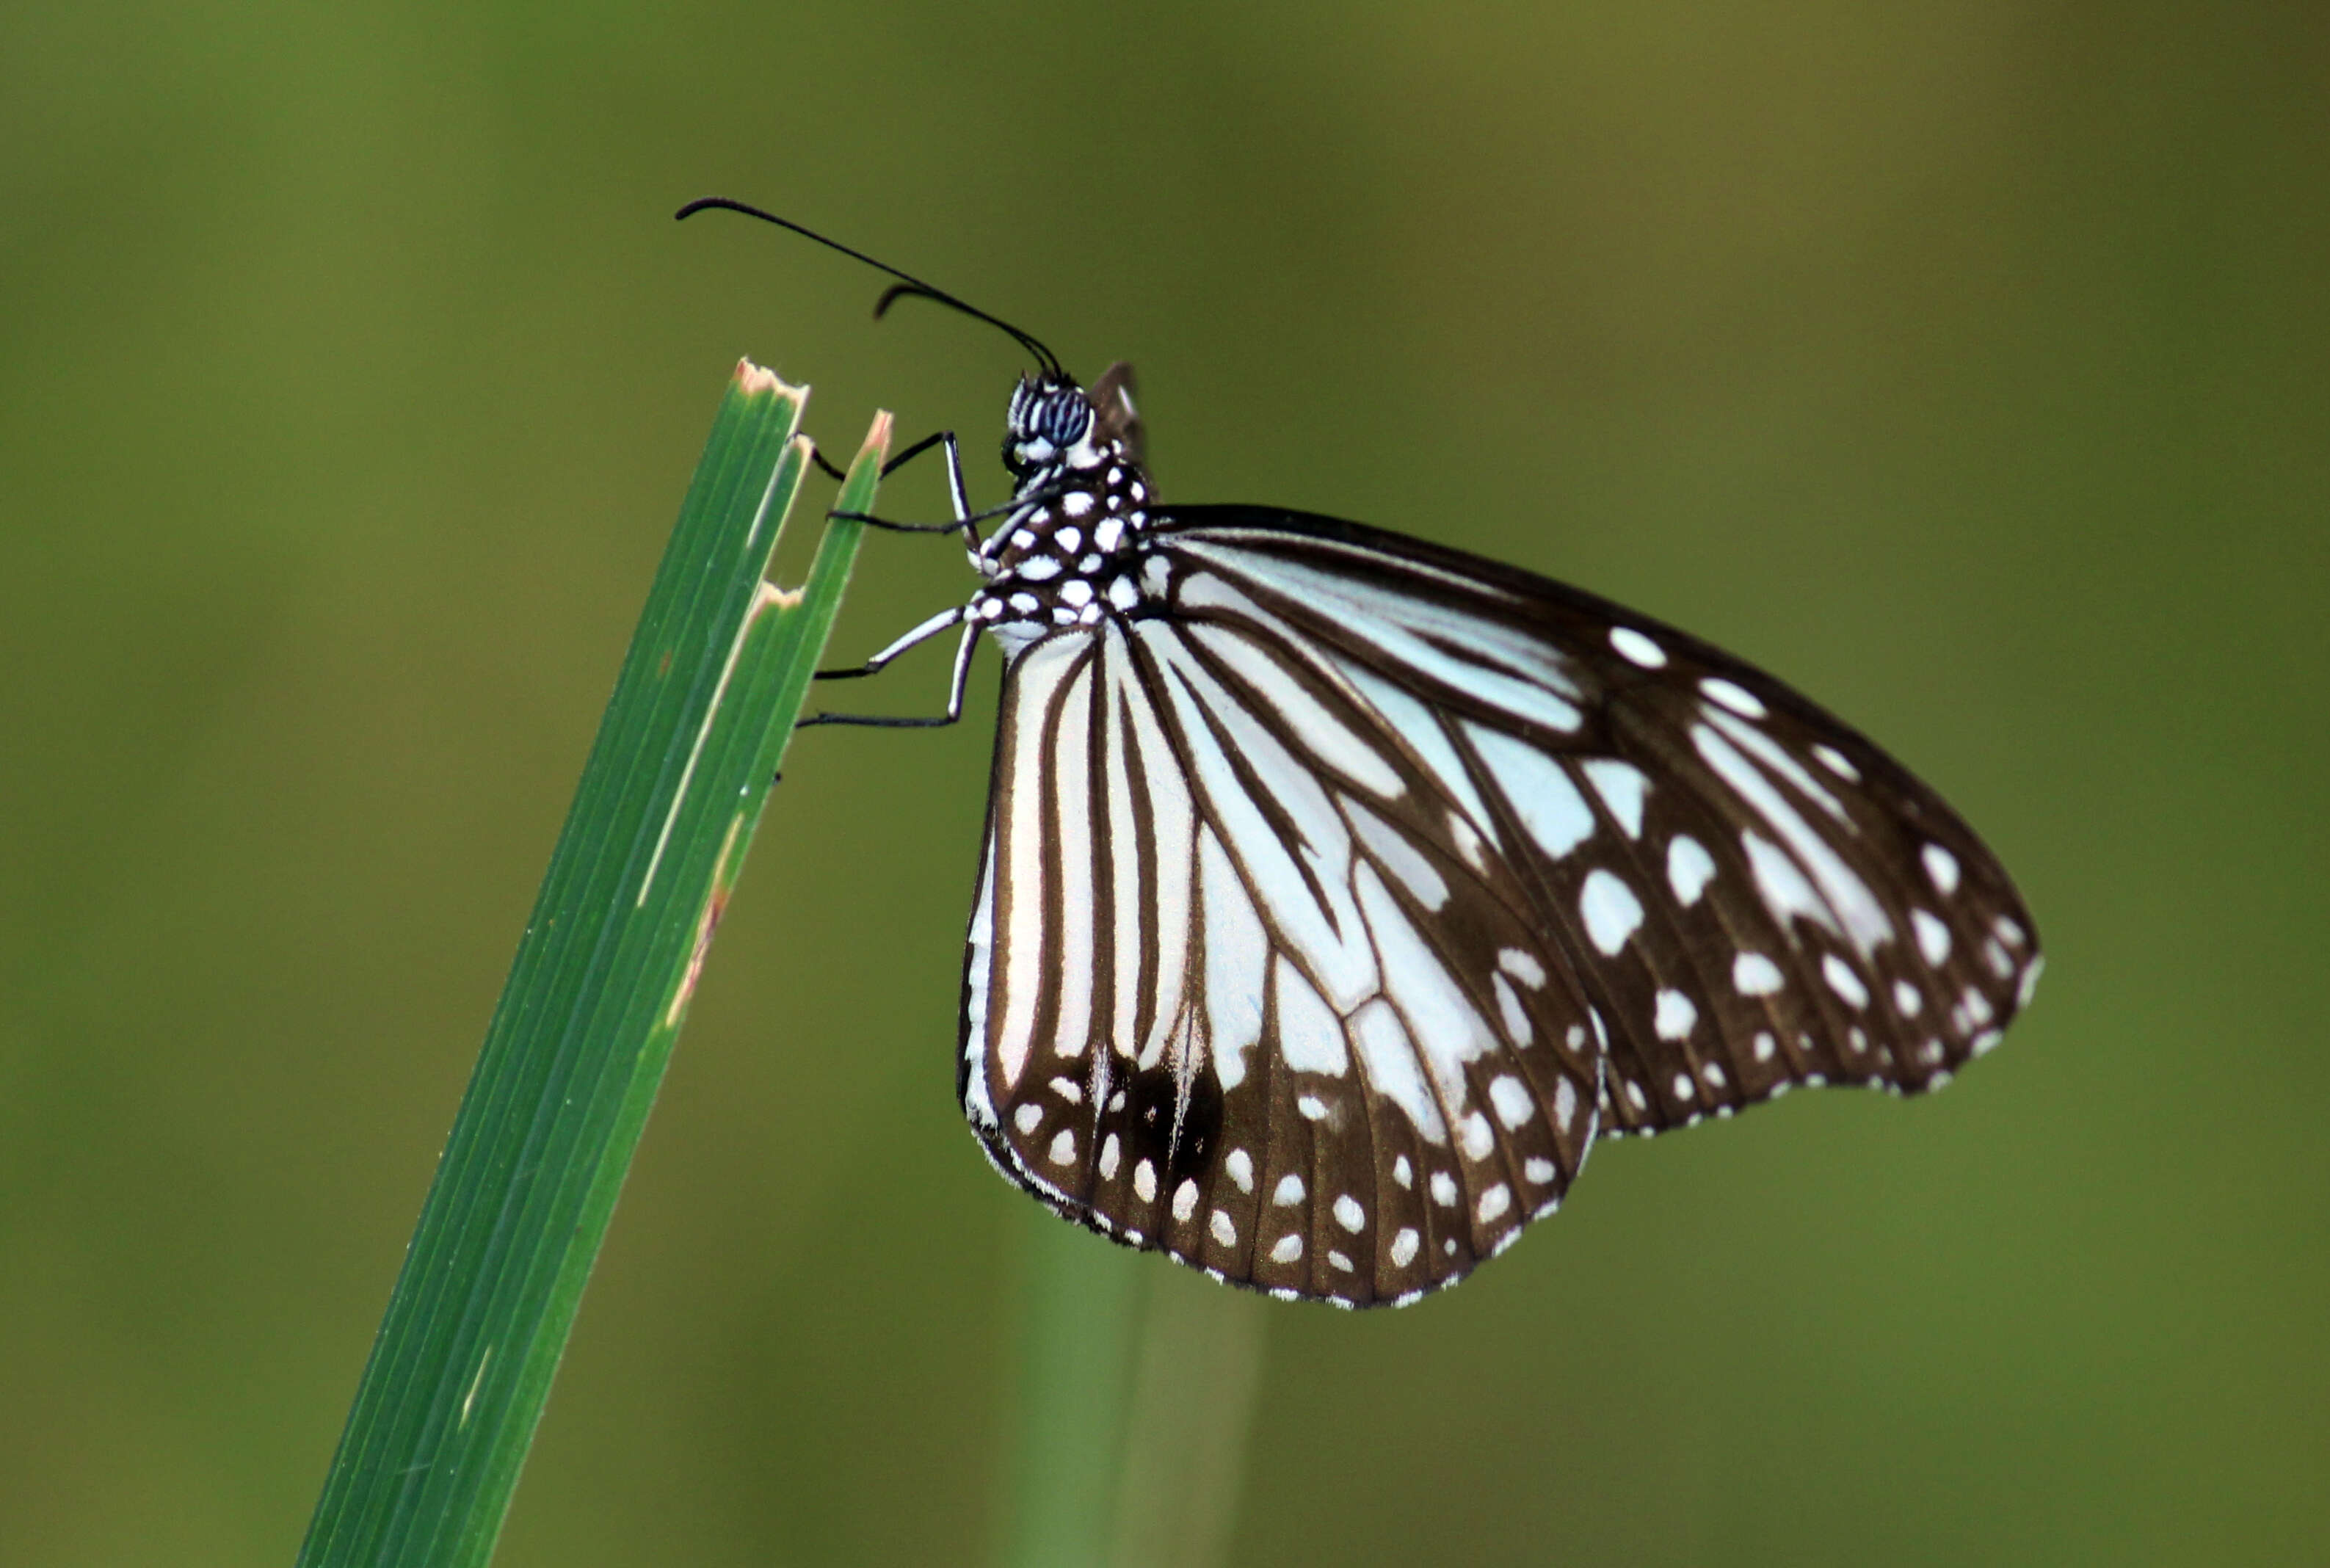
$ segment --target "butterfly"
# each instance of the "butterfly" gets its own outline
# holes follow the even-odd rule
[[[2002,865],[1944,800],[1861,734],[1771,675],[1688,633],[1532,572],[1384,530],[1267,506],[1169,504],[1152,487],[1130,367],[1117,364],[1086,390],[1036,340],[915,279],[896,286],[1001,326],[1040,360],[1012,392],[1002,449],[1012,496],[990,515],[971,509],[952,436],[938,437],[979,590],[875,656],[869,672],[924,639],[958,630],[948,716],[958,715],[976,641],[991,638],[1004,656],[998,736],[962,988],[958,1097],[983,1151],[1006,1178],[1095,1232],[1283,1299],[1398,1306],[1457,1281],[1558,1206],[1598,1138],[1658,1134],[1823,1083],[1927,1092],[1997,1044],[2041,972],[2035,926]]]

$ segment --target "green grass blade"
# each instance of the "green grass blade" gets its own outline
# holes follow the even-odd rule
[[[999,1543],[1004,1568],[1092,1568],[1105,1562],[1111,1536],[1111,1506],[1118,1490],[1137,1323],[1141,1259],[1031,1204],[1026,1208],[1027,1244],[1018,1428],[1009,1520]]]
[[[1101,1560],[1111,1568],[1213,1568],[1225,1559],[1233,1532],[1272,1304],[1247,1293],[1227,1290],[1182,1269],[1152,1266],[1143,1270],[1141,1326],[1113,1525],[1113,1547]]]
[[[650,592],[401,1271],[299,1558],[302,1568],[468,1568],[488,1561],[589,1275],[708,948],[838,604],[862,524],[830,524],[804,589],[788,593],[763,581],[783,518],[806,468],[808,444],[797,433],[806,392],[745,364],[729,388]],[[848,475],[839,506],[869,510],[890,421],[880,415]]]
[[[999,1543],[1004,1568],[1208,1568],[1223,1560],[1233,1531],[1270,1305],[1151,1257],[1132,1254],[1030,1204],[1026,1256],[1018,1430],[1008,1525]]]

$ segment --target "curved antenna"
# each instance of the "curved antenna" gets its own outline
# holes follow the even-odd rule
[[[677,212],[676,221],[710,208],[732,211],[779,226],[901,280],[885,292],[873,313],[879,320],[895,299],[904,297],[923,297],[1003,331],[1035,357],[1048,376],[1072,381],[1058,358],[1038,339],[1009,323],[905,272],[793,222],[737,200],[715,196],[693,200]]]

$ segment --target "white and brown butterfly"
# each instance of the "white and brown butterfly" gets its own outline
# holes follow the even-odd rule
[[[1558,1204],[1597,1138],[1656,1133],[1822,1083],[1927,1091],[1997,1044],[2041,973],[2034,926],[2002,866],[1948,806],[1867,739],[1773,677],[1688,634],[1533,573],[1368,526],[1257,506],[1170,506],[1152,493],[1129,368],[1117,364],[1085,392],[1038,341],[887,267],[919,294],[1005,327],[1044,367],[1014,391],[1003,449],[1013,497],[990,515],[971,511],[953,438],[943,443],[957,518],[983,586],[868,661],[960,628],[947,720],[957,716],[976,639],[990,635],[1005,654],[999,737],[963,988],[959,1088],[963,1111],[997,1168],[1061,1213],[1109,1236],[1283,1298],[1397,1305],[1457,1280]]]

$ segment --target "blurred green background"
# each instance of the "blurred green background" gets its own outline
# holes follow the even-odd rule
[[[731,364],[746,353],[817,387],[810,428],[845,455],[875,406],[963,431],[983,497],[1016,355],[1000,337],[924,307],[870,324],[875,276],[744,220],[668,221],[679,201],[724,191],[816,223],[1036,330],[1084,373],[1133,358],[1168,496],[1279,502],[1422,533],[1580,582],[1735,647],[1861,724],[1946,791],[2016,871],[2051,949],[2036,1009],[1996,1057],[1931,1101],[1814,1094],[1662,1143],[1605,1148],[1564,1214],[1450,1297],[1362,1318],[1204,1292],[1184,1313],[1259,1313],[1265,1342],[1229,1563],[2297,1563],[2330,1555],[2330,1058],[2324,1024],[2330,621],[2330,12],[2312,4],[1249,6],[89,5],[0,16],[0,1563],[193,1565],[289,1562],[620,654]],[[952,1104],[954,1015],[992,708],[991,663],[961,732],[810,734],[794,751],[626,1194],[503,1543],[503,1563],[953,1562],[981,1553],[1003,1514],[1030,1206],[987,1171]],[[838,645],[858,654],[969,589],[946,544],[871,540]],[[944,680],[937,654],[893,673],[881,701],[925,712]],[[893,515],[939,514],[934,467],[885,490]]]

